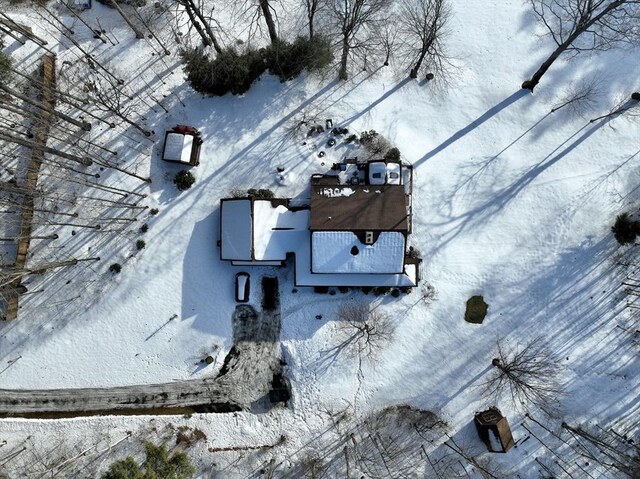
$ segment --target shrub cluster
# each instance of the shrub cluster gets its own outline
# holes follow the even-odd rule
[[[247,190],[247,195],[253,197],[257,199],[273,199],[275,195],[274,195],[273,191],[272,191],[268,189],[254,189],[252,188]]]
[[[384,156],[384,160],[388,162],[399,162],[401,158],[401,154],[399,149],[396,147],[392,147],[386,152]]]
[[[121,5],[130,5],[137,8],[142,7],[146,5],[146,0],[118,0],[118,4]],[[112,8],[114,8],[113,3],[111,0],[97,0],[97,2]]]
[[[282,82],[296,78],[303,70],[314,71],[329,65],[333,58],[328,40],[319,36],[311,39],[300,37],[292,43],[277,41],[265,48],[258,50],[248,50],[240,54],[233,48],[228,48],[219,53],[215,59],[211,60],[203,51],[196,49],[182,52],[187,79],[194,89],[202,93],[221,96],[229,92],[236,95],[244,94],[258,78],[266,71],[278,76]]]
[[[282,82],[294,79],[301,74],[304,70],[311,71],[316,71],[321,69],[328,65],[333,59],[329,43],[326,38],[320,36],[310,39],[303,37],[299,37],[292,43],[281,41],[274,42],[269,47],[264,50],[265,63],[269,72],[279,77]]]
[[[175,175],[174,179],[174,183],[177,189],[181,191],[184,191],[190,188],[195,183],[195,179],[193,175],[190,171],[186,170],[181,170]]]
[[[640,221],[634,220],[630,217],[628,213],[623,213],[618,215],[612,228],[613,235],[620,245],[633,243],[638,235],[640,235]]]
[[[216,59],[212,60],[203,52],[199,50],[183,51],[182,56],[186,63],[185,68],[188,81],[195,90],[207,94],[222,96],[229,92],[236,95],[244,94],[252,84],[266,69],[262,56],[258,51],[250,50],[242,54],[237,53],[234,48],[228,48],[217,55]]]

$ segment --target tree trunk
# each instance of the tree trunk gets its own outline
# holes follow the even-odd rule
[[[200,24],[196,18],[194,13],[191,8],[191,4],[188,0],[183,3],[182,4],[188,16],[191,23],[194,27],[200,36],[205,47],[211,45],[211,40],[207,36],[205,32]]]
[[[271,10],[269,3],[269,0],[259,0],[260,7],[261,9],[267,25],[270,38],[272,43],[278,42],[278,37],[273,16]]]
[[[427,51],[426,49],[422,49],[422,50],[414,67],[411,69],[410,74],[410,78],[414,78],[413,79],[417,78],[419,70],[426,55]]]
[[[343,35],[342,50],[340,65],[339,74],[338,76],[339,80],[348,80],[347,66],[348,58],[350,47],[347,35]]]
[[[208,22],[202,13],[202,12],[195,4],[193,0],[187,0],[193,10],[194,14],[195,14],[202,24],[212,46],[213,46],[217,53],[222,53],[222,49],[220,44],[219,44],[215,35]]]
[[[312,39],[314,35],[314,19],[318,4],[318,0],[311,0],[310,5],[308,2],[308,10],[307,15],[308,21],[309,39]]]
[[[91,159],[87,158],[83,158],[48,147],[40,145],[32,141],[24,140],[8,134],[0,132],[0,139],[11,142],[34,149],[42,149],[46,153],[58,156],[81,164],[85,166],[89,166],[93,163]]]
[[[135,33],[137,39],[143,39],[145,36],[130,20],[125,13],[118,4],[116,0],[111,0],[111,3],[117,11],[127,24]]]
[[[0,84],[0,90],[4,91],[9,94],[41,110],[46,110],[42,105],[35,101],[4,85]],[[86,122],[79,121],[67,115],[54,110],[50,113],[57,117],[80,128],[85,131],[91,131],[91,125]]]
[[[548,69],[567,48],[583,33],[601,19],[627,1],[628,0],[616,0],[610,4],[597,15],[589,20],[586,19],[586,15],[590,15],[593,11],[588,11],[583,14],[583,18],[580,19],[574,27],[573,33],[563,42],[553,52],[542,64],[530,79],[522,83],[521,87],[532,92]]]

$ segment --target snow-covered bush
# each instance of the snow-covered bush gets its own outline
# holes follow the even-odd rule
[[[182,170],[175,175],[174,179],[174,183],[179,191],[184,191],[190,188],[195,183],[195,179],[193,175],[190,171],[186,170]]]
[[[628,213],[623,213],[618,215],[612,228],[613,235],[620,245],[633,243],[638,235],[640,234],[640,221],[632,220]]]
[[[371,156],[381,155],[385,152],[387,152],[391,149],[391,145],[387,139],[374,130],[370,130],[361,133],[360,138],[360,143]]]

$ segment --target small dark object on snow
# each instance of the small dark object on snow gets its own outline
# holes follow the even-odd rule
[[[614,225],[611,229],[617,242],[622,245],[626,244],[630,244],[634,242],[636,238],[640,233],[640,221],[636,221],[631,218],[628,213],[622,213],[616,217]]]
[[[285,168],[283,167],[277,167],[277,172],[280,173],[281,173],[285,171]]]
[[[278,279],[275,277],[266,277],[266,276],[262,278],[262,308],[267,311],[272,311],[276,309],[279,305],[279,292]]]
[[[464,318],[466,322],[477,324],[482,324],[487,313],[488,308],[488,304],[484,302],[483,296],[473,296],[467,301],[466,306],[465,316]]]
[[[425,78],[427,79],[425,80],[433,80],[434,78],[434,74],[432,73],[427,73]]]
[[[318,154],[318,158],[319,157],[321,158],[325,156],[325,152],[324,151],[320,151]]]
[[[327,145],[328,147],[332,147],[336,144],[336,140],[333,138],[332,138],[328,140]]]
[[[323,316],[319,314],[315,316],[316,321],[317,320],[321,320],[323,317]]]
[[[633,100],[640,101],[640,92],[636,92],[632,93],[631,97]]]
[[[214,361],[213,357],[211,356],[207,356],[204,360],[204,362],[208,365],[212,364]]]
[[[115,274],[120,273],[122,268],[120,264],[118,263],[114,263],[110,265],[109,270],[111,272]]]

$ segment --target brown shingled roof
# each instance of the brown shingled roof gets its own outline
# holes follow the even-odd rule
[[[310,231],[408,231],[407,211],[404,187],[397,185],[369,185],[329,186],[311,185],[311,210]]]

